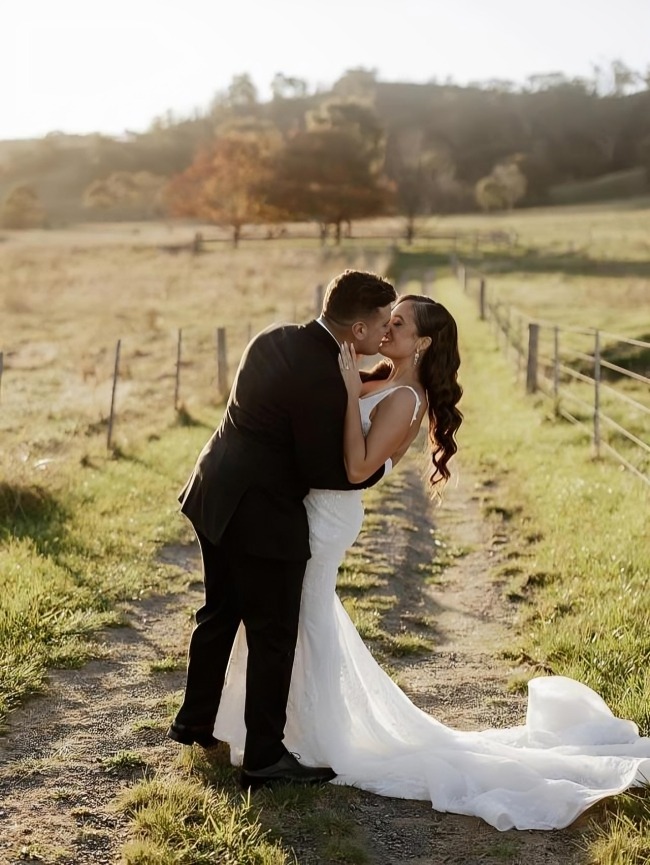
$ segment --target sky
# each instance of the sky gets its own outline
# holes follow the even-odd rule
[[[376,69],[379,80],[423,82],[450,78],[459,84],[495,78],[524,82],[530,74],[560,71],[570,76],[591,76],[593,64],[608,65],[614,58],[643,73],[650,65],[650,0],[397,0],[118,0],[19,0],[3,0],[1,18],[3,36],[0,57],[0,139],[39,137],[49,132],[118,134],[145,130],[154,118],[170,110],[179,117],[206,109],[216,92],[225,90],[235,74],[250,73],[262,99],[270,98],[269,82],[277,72],[307,80],[311,89],[330,87],[348,68]]]

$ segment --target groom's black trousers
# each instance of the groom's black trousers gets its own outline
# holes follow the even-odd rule
[[[205,593],[205,604],[196,612],[196,625],[190,641],[185,699],[176,719],[180,723],[192,726],[212,725],[216,717],[230,654],[240,622],[244,622],[248,648],[245,713],[246,737],[244,769],[262,769],[275,763],[285,751],[282,742],[286,720],[286,710],[297,636],[301,594],[306,562],[269,559],[255,556],[243,551],[240,544],[230,544],[227,529],[218,547],[197,531],[203,562]]]

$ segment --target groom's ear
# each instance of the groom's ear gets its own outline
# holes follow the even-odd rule
[[[364,339],[367,333],[367,326],[365,322],[361,321],[356,321],[351,327],[352,333],[355,339],[360,340],[360,341]]]

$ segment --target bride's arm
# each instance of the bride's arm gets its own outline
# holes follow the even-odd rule
[[[410,428],[407,438],[401,443],[396,451],[391,457],[391,461],[393,468],[402,459],[418,435],[424,413],[420,411],[417,417],[413,422]]]
[[[368,436],[364,437],[362,428],[359,401],[361,386],[354,348],[349,348],[344,343],[339,360],[341,371],[348,393],[348,402],[344,425],[344,459],[347,476],[351,483],[360,483],[371,475],[391,457],[409,434],[414,406],[414,394],[408,389],[399,389],[385,398],[377,409],[375,418]]]

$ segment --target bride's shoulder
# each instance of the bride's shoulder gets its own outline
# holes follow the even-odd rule
[[[410,385],[397,385],[382,399],[378,409],[383,403],[384,409],[382,413],[390,416],[395,419],[402,416],[409,415],[411,425],[417,420],[419,426],[422,420],[427,405],[425,393],[421,388]]]

